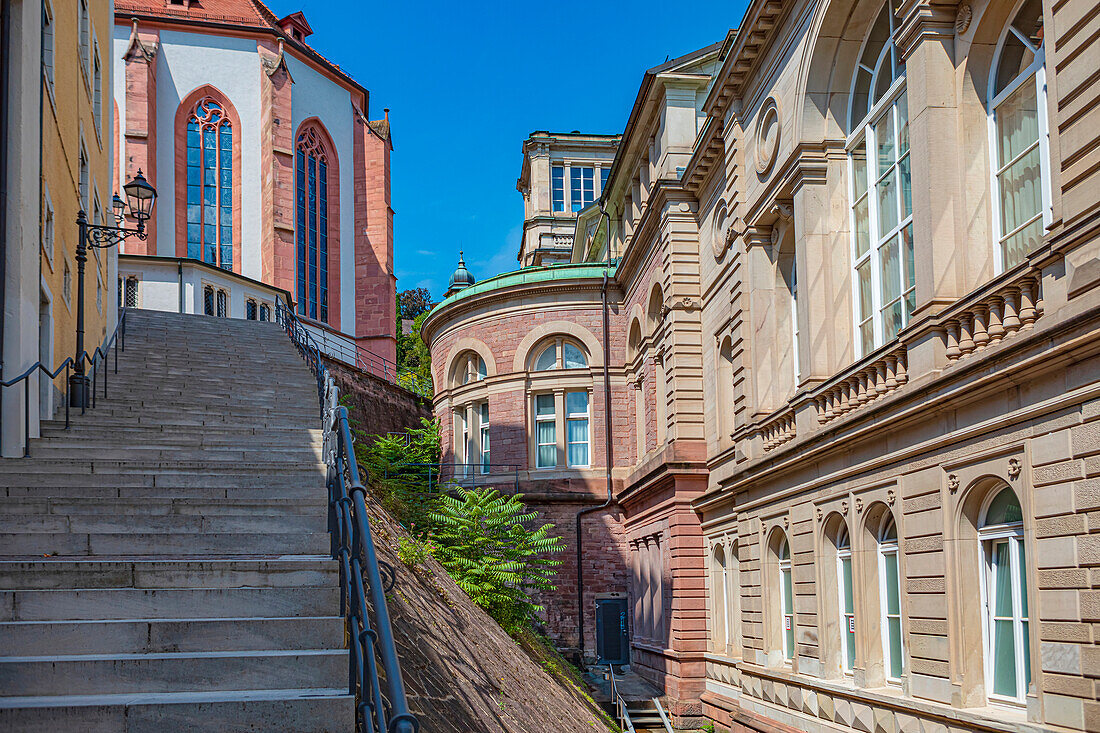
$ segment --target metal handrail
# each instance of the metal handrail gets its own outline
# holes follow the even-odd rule
[[[484,463],[425,463],[407,462],[386,466],[384,478],[389,479],[411,477],[426,474],[429,492],[434,492],[439,484],[444,484],[473,489],[481,482],[499,484],[502,478],[512,481],[515,493],[519,494],[519,476],[521,468],[518,464]],[[488,471],[483,470],[488,467]]]
[[[78,362],[90,365],[92,373],[92,407],[96,407],[96,397],[100,360],[105,361],[109,358],[110,349],[114,346],[114,361],[113,370],[116,375],[118,370],[119,335],[121,332],[121,350],[125,352],[125,336],[126,308],[119,309],[120,316],[115,328],[102,345],[95,348],[91,357],[85,349],[76,358],[69,356],[52,372],[39,360],[25,370],[22,374],[7,381],[0,380],[0,389],[11,387],[22,381],[24,386],[24,458],[29,457],[30,435],[30,375],[35,374],[45,374],[51,382],[58,377],[64,368],[66,375],[66,386],[71,371]],[[65,405],[65,430],[71,427],[69,394],[66,390],[64,401]],[[109,369],[103,369],[104,399],[107,397]],[[85,413],[88,406],[84,400],[81,405],[81,414]],[[0,410],[0,426],[4,417]]]
[[[621,697],[617,689],[617,685],[613,665],[609,665],[611,685],[611,697],[616,710],[617,722],[624,733],[635,733],[635,729],[628,710],[626,703]]]
[[[656,707],[656,710],[667,732],[668,733],[675,733],[671,723],[660,702],[659,698],[651,698]]]
[[[287,306],[276,299],[276,321],[282,326],[316,378],[324,435],[324,454],[328,469],[327,483],[329,494],[328,522],[332,556],[340,563],[341,605],[349,635],[353,638],[349,646],[349,693],[356,698],[356,728],[375,733],[418,733],[419,722],[409,709],[385,594],[387,589],[382,578],[382,563],[378,560],[369,523],[362,473],[356,461],[347,408],[338,405],[338,389],[322,359],[320,347]],[[380,662],[385,680],[386,696],[382,695],[382,683],[378,668]]]

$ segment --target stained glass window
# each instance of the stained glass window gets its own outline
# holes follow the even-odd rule
[[[186,137],[186,160],[187,256],[230,270],[233,266],[233,133],[231,124],[220,104],[210,98],[204,98],[195,107],[187,124]]]
[[[296,236],[296,285],[299,314],[324,322],[329,321],[328,280],[328,154],[315,129],[307,128],[298,136],[296,154],[296,213],[297,217]]]

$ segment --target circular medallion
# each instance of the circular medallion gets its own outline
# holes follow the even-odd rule
[[[763,105],[757,119],[755,142],[755,149],[756,169],[759,175],[766,174],[774,161],[780,142],[779,110],[774,98],[769,98]]]

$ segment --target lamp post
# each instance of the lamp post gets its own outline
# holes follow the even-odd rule
[[[128,202],[124,202],[116,193],[113,198],[112,207],[118,226],[112,226],[89,224],[84,211],[78,213],[77,222],[79,234],[75,257],[78,272],[76,340],[74,369],[69,379],[69,403],[71,407],[87,407],[90,381],[85,372],[84,325],[85,288],[84,282],[88,248],[106,249],[116,245],[133,235],[142,240],[146,239],[145,223],[150,217],[157,195],[156,189],[146,180],[139,168],[136,177],[123,186]],[[128,229],[121,226],[125,220],[127,209],[137,223],[135,229]]]

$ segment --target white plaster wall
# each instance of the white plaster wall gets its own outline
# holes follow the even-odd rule
[[[125,63],[122,58],[127,49],[131,28],[127,26],[114,25],[113,30],[113,36],[109,43],[110,53],[109,63],[112,82],[112,97],[118,108],[118,130],[115,145],[119,153],[117,157],[118,168],[115,179],[125,183],[126,162],[125,131],[126,112],[125,77]],[[121,251],[126,252],[124,243]]]
[[[287,53],[287,65],[294,82],[292,89],[292,125],[296,137],[300,123],[311,117],[318,117],[335,143],[339,166],[340,186],[340,253],[341,261],[340,276],[341,330],[347,333],[355,333],[354,208],[354,122],[350,92]]]
[[[158,255],[175,257],[175,118],[181,100],[199,86],[210,84],[225,94],[233,105],[241,121],[241,129],[234,131],[236,144],[241,145],[241,210],[237,213],[241,222],[241,272],[248,277],[259,278],[261,271],[260,244],[262,217],[260,182],[261,163],[260,148],[260,63],[255,41],[251,40],[166,30],[161,32],[156,64],[157,85],[156,98],[158,197],[155,214]],[[119,103],[120,118],[125,120],[125,90],[124,65],[121,60],[130,30],[116,25],[114,41],[115,96]]]
[[[253,283],[246,282],[237,277],[206,267],[184,263],[182,273],[183,297],[183,312],[193,314],[203,312],[202,292],[205,284],[226,291],[229,297],[228,306],[229,317],[242,319],[246,317],[246,301],[251,298],[259,304],[268,304],[274,319],[274,301],[282,295],[277,290]],[[136,276],[139,281],[139,309],[172,312],[179,312],[179,292],[181,275],[178,269],[178,259],[164,261],[146,260],[137,262],[130,260],[120,263],[121,277]]]

